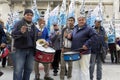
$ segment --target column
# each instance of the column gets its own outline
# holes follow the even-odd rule
[[[7,0],[0,0],[0,16],[1,14],[0,18],[6,23],[8,16],[9,11],[10,13],[10,8],[9,4]]]

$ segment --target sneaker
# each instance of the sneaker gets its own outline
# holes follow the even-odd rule
[[[4,73],[0,71],[0,76],[4,75],[2,74]]]
[[[44,80],[55,80],[53,78],[49,77],[44,77]]]
[[[67,76],[67,72],[65,72],[65,76]]]
[[[5,65],[2,65],[3,68],[5,68]]]

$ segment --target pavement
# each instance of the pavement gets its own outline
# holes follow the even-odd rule
[[[103,75],[102,80],[120,80],[120,62],[119,64],[111,63],[110,60],[110,55],[107,55],[106,61],[107,62],[103,64]],[[0,69],[4,72],[4,75],[0,77],[0,80],[13,80],[13,67],[8,66],[4,68],[3,69],[0,65]],[[72,78],[70,80],[80,80],[79,76],[80,72],[79,74],[79,68],[78,70],[76,66],[78,65],[76,63],[78,62],[74,62],[73,65]],[[61,80],[59,78],[59,74],[58,72],[58,76],[53,76],[53,71],[51,68],[50,72],[50,76],[53,78],[55,79],[53,80]],[[44,69],[42,65],[43,64],[38,65],[40,66],[40,72],[42,80],[44,76],[44,70],[42,69]],[[30,80],[34,80],[34,76],[36,76],[34,74],[34,70],[31,75]],[[95,78],[94,76],[94,80],[96,80],[96,70],[94,73]],[[68,80],[66,77],[65,76],[65,80]]]

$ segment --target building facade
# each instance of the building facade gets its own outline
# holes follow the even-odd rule
[[[6,22],[8,14],[11,11],[9,10],[18,11],[21,15],[22,16],[24,9],[28,8],[32,8],[31,7],[33,4],[33,0],[0,0],[0,18],[1,18]],[[103,15],[104,20],[111,20],[113,17],[114,14],[115,19],[120,19],[120,0],[101,0],[102,2],[103,6],[103,11],[104,17]],[[48,4],[50,4],[50,6],[51,10],[58,5],[61,5],[62,4],[62,0],[36,0],[37,2],[37,6],[40,13],[40,14],[44,16],[44,14],[47,8]],[[86,11],[90,9],[94,9],[99,2],[100,0],[89,0],[85,0],[85,9]],[[76,6],[75,13],[77,15],[79,15],[80,11],[80,7],[81,7],[82,0],[76,0],[76,1],[75,5],[76,4],[75,8]],[[70,3],[70,0],[67,0],[67,4],[66,2],[67,7],[67,9]]]

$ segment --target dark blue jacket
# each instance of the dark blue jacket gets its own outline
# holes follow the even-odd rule
[[[91,53],[93,54],[100,53],[101,47],[103,47],[107,48],[107,43],[105,42],[105,38],[106,34],[105,30],[102,26],[99,28],[99,32],[95,31],[97,32],[96,39],[94,42],[93,44],[92,42]],[[96,30],[96,28],[94,26],[93,28]]]
[[[35,47],[36,38],[35,33],[36,32],[35,29],[35,25],[33,24],[32,23],[30,31],[27,30],[27,32],[23,33],[22,34],[20,30],[22,26],[27,26],[26,21],[23,19],[19,21],[14,25],[14,28],[12,32],[12,36],[14,39],[14,47],[18,49],[34,49]]]
[[[96,32],[93,28],[86,25],[84,25],[80,30],[78,26],[79,25],[76,25],[73,31],[72,36],[72,45],[71,49],[73,50],[77,49],[82,48],[83,45],[86,45],[88,48],[89,49],[87,53],[86,51],[86,54],[90,53],[91,44],[94,39],[94,37],[96,34]]]
[[[42,32],[42,35],[41,36],[37,36],[37,39],[44,39],[49,42],[49,39],[48,30],[45,26]],[[36,33],[41,32],[39,29],[36,29]]]
[[[6,43],[6,35],[3,29],[1,23],[0,26],[0,45],[2,43]]]

